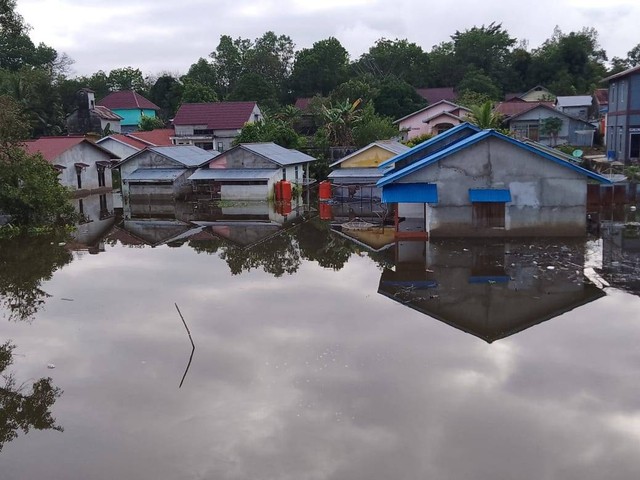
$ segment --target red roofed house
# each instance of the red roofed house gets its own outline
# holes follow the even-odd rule
[[[157,129],[150,131],[139,131],[126,134],[113,134],[99,139],[96,143],[102,147],[112,152],[122,159],[125,159],[143,149],[150,146],[169,146],[173,145],[171,138],[175,135],[174,129]]]
[[[61,172],[59,178],[61,184],[72,190],[75,196],[87,195],[93,193],[104,193],[112,190],[111,168],[111,161],[120,157],[81,136],[69,136],[65,137],[43,137],[39,139],[23,142],[29,154],[39,153],[50,163]]]
[[[95,94],[91,89],[83,88],[76,93],[77,108],[67,116],[66,120],[67,132],[71,135],[84,135],[88,133],[101,133],[107,131],[120,133],[122,117],[104,106],[97,106],[95,103]]]
[[[207,150],[215,149],[220,152],[230,149],[234,139],[240,132],[245,123],[251,123],[261,120],[263,116],[256,102],[247,101],[243,102],[188,103],[181,105],[174,119],[175,136],[173,140],[175,145],[194,145]]]
[[[106,107],[122,117],[121,126],[122,132],[129,133],[137,130],[142,116],[156,117],[156,112],[161,109],[152,102],[134,91],[119,91],[111,93],[96,103],[100,106]]]

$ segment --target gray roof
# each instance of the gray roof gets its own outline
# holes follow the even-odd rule
[[[215,168],[211,169],[207,168],[200,168],[187,179],[191,181],[198,180],[268,180],[280,171],[276,169],[223,169]]]
[[[149,147],[149,149],[181,164],[188,168],[191,167],[198,167],[218,156],[219,152],[211,150],[205,150],[195,146],[158,146],[156,147]]]
[[[131,175],[123,180],[130,181],[148,182],[163,181],[173,181],[181,175],[185,173],[185,169],[180,168],[170,169],[161,168],[163,169],[136,169]]]
[[[332,171],[327,177],[336,184],[353,183],[374,183],[382,177],[386,171],[393,167],[385,169],[380,169],[375,167],[373,168],[343,168]]]
[[[575,96],[556,96],[557,106],[561,108],[572,107],[591,106],[593,100],[591,96],[587,95],[579,95]]]
[[[395,140],[384,140],[380,141],[373,142],[366,146],[350,154],[335,162],[330,165],[332,167],[341,163],[375,146],[382,148],[394,154],[394,156],[408,151],[411,148]]]
[[[281,166],[285,166],[312,162],[317,160],[315,158],[293,149],[287,149],[276,144],[271,142],[267,143],[252,143],[242,144],[238,147],[248,150],[276,163]]]

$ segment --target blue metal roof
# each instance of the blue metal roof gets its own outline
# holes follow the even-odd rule
[[[469,130],[477,133],[482,130],[480,128],[467,122],[465,122],[431,138],[415,146],[409,150],[387,160],[378,165],[378,168],[384,168],[408,157],[424,149],[442,142],[452,136],[464,130]]]
[[[438,203],[437,185],[425,183],[398,183],[396,184],[387,185],[383,188],[382,195],[382,203]]]
[[[509,189],[469,189],[469,197],[471,202],[480,202],[487,203],[485,202],[496,203],[504,203],[511,202],[511,195]]]
[[[435,163],[448,156],[491,137],[500,139],[542,157],[552,161],[557,164],[561,165],[602,183],[608,184],[612,183],[607,178],[566,161],[559,157],[510,137],[502,134],[493,130],[484,130],[461,140],[421,160],[414,162],[402,169],[386,175],[378,182],[378,186],[383,186],[389,184],[418,170]]]

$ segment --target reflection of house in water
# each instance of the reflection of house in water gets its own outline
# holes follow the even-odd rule
[[[104,251],[104,245],[103,238],[105,234],[113,225],[115,221],[113,209],[113,194],[96,194],[72,200],[80,219],[72,235],[74,240],[73,247],[74,250],[82,250],[86,249],[90,253],[96,253]]]
[[[583,276],[584,254],[584,243],[577,242],[554,246],[541,242],[532,243],[430,242],[405,241],[396,243],[396,270],[385,269],[381,278],[378,292],[400,303],[489,342],[504,338],[604,296],[604,292],[587,281]]]
[[[611,285],[640,296],[640,222],[630,222],[625,224],[618,224],[610,225],[602,236],[602,267],[599,272]]]

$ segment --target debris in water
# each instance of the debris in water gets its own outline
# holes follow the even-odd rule
[[[553,270],[556,268],[553,266],[547,266],[547,268],[546,266],[547,270]]]
[[[48,369],[54,369],[57,367],[54,364],[50,363],[47,366]]]
[[[62,297],[61,300],[66,301],[74,301],[73,299],[69,298]]]

